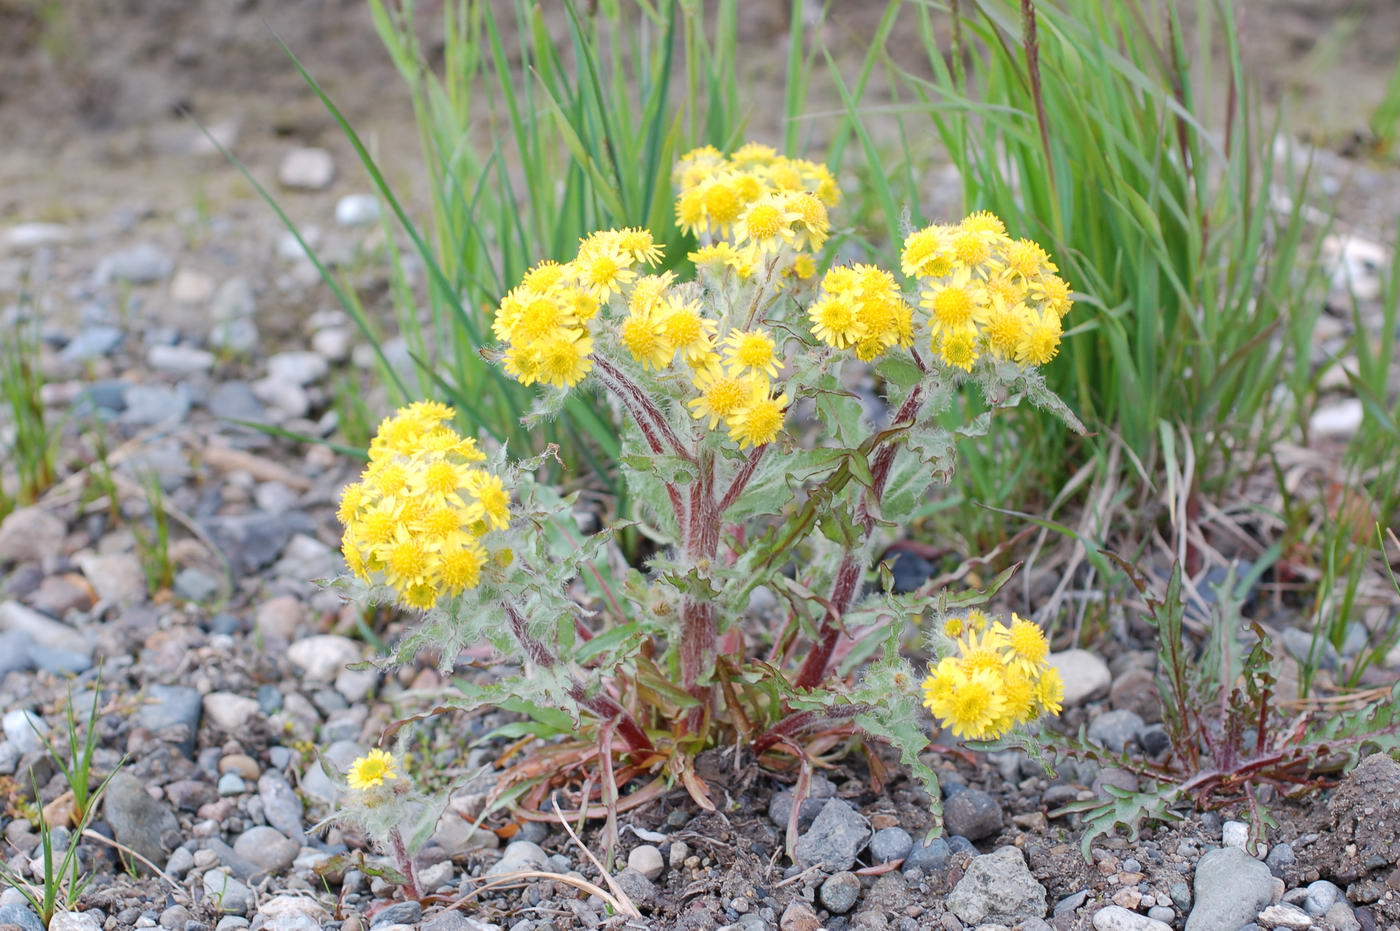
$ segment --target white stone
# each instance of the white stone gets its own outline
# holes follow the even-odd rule
[[[0,629],[11,631],[22,631],[42,646],[82,653],[86,655],[91,653],[91,645],[81,633],[65,624],[54,620],[15,601],[0,602]]]
[[[210,352],[186,345],[154,345],[147,351],[147,361],[155,370],[185,375],[208,371],[213,368],[216,360],[214,355]]]
[[[26,709],[16,709],[3,714],[3,730],[7,740],[22,753],[35,752],[44,746],[43,736],[49,734],[50,727],[35,713]]]
[[[304,386],[314,383],[324,378],[329,371],[329,365],[325,358],[315,352],[305,351],[293,351],[275,354],[268,359],[269,378],[277,381]]]
[[[348,328],[336,326],[319,330],[312,336],[311,343],[312,349],[330,362],[335,363],[343,362],[349,357],[353,341],[352,333]]]
[[[351,194],[343,197],[338,201],[335,210],[336,222],[343,226],[356,226],[372,224],[380,218],[380,205],[377,198],[368,194]]]
[[[1363,403],[1357,398],[1349,398],[1318,408],[1309,419],[1309,433],[1315,437],[1348,438],[1354,435],[1362,424],[1364,413]]]
[[[1356,236],[1347,234],[1337,234],[1326,237],[1322,242],[1321,257],[1325,266],[1329,269],[1331,285],[1335,293],[1353,296],[1361,300],[1374,300],[1381,296],[1383,271],[1390,267],[1392,258],[1384,245]]]
[[[215,283],[211,277],[197,270],[189,268],[180,268],[171,280],[170,289],[170,297],[175,303],[185,305],[198,305],[209,301],[215,293]]]
[[[78,912],[64,911],[54,913],[48,926],[49,931],[102,931],[102,925],[91,912]]]
[[[146,596],[146,578],[139,559],[131,554],[117,553],[106,555],[89,555],[79,560],[79,565],[84,575],[92,585],[101,601],[120,605],[141,602]]]
[[[1265,927],[1290,929],[1290,931],[1303,931],[1313,926],[1313,919],[1303,910],[1295,906],[1287,904],[1275,904],[1268,907],[1258,914],[1258,922]]]
[[[1225,821],[1222,826],[1222,845],[1233,847],[1245,850],[1247,844],[1249,829],[1248,825],[1239,821]]]
[[[634,848],[628,854],[628,867],[643,875],[650,880],[658,879],[664,868],[664,861],[658,848],[648,843]]]
[[[1111,905],[1097,911],[1092,919],[1093,927],[1098,931],[1171,931],[1171,926],[1162,922],[1134,912],[1117,905]]]
[[[287,261],[298,261],[306,258],[306,253],[296,236],[291,231],[285,231],[279,235],[276,246],[277,257]],[[308,225],[298,229],[302,238],[310,248],[314,250],[319,248],[322,242],[322,233],[320,227],[315,225]]]
[[[6,244],[15,252],[68,242],[72,235],[67,228],[58,224],[35,222],[15,225],[6,232]]]
[[[248,697],[226,692],[212,692],[203,697],[203,711],[205,716],[226,733],[238,734],[261,710],[257,701]]]
[[[348,664],[360,661],[360,648],[355,642],[345,637],[334,635],[317,635],[297,641],[288,650],[288,659],[302,671],[307,678],[314,681],[331,682]]]
[[[310,409],[310,399],[305,390],[298,384],[272,378],[263,378],[250,383],[250,388],[257,399],[290,417],[305,417]]]
[[[1106,693],[1111,683],[1111,673],[1105,662],[1095,654],[1083,649],[1073,649],[1049,655],[1048,663],[1058,670],[1064,683],[1065,693],[1063,707],[1074,707]]]
[[[290,188],[309,190],[322,190],[333,181],[336,169],[332,155],[323,148],[300,147],[291,150],[284,157],[279,168],[278,177],[281,184]]]

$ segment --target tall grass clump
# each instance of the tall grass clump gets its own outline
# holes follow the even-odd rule
[[[0,341],[0,410],[5,415],[0,421],[0,519],[17,507],[31,504],[55,481],[57,429],[47,420],[41,394],[45,380],[40,365],[40,346],[37,326],[21,322],[10,337]]]
[[[1277,125],[1267,125],[1245,75],[1237,23],[1229,6],[1198,2],[1189,28],[1176,5],[1137,0],[966,0],[949,5],[909,0],[901,14],[917,24],[926,56],[918,68],[894,63],[905,137],[932,129],[960,174],[964,209],[988,209],[1004,217],[1014,233],[1043,241],[1058,258],[1062,274],[1082,291],[1084,309],[1059,360],[1045,371],[1050,384],[1098,435],[1086,441],[1069,437],[1033,409],[1001,422],[986,442],[993,451],[1014,434],[1017,457],[1039,473],[1039,482],[1017,482],[1019,488],[1060,489],[1086,463],[1106,464],[1110,447],[1122,442],[1115,479],[1136,476],[1147,487],[1161,460],[1165,433],[1185,433],[1196,453],[1200,490],[1211,491],[1261,465],[1273,443],[1295,428],[1312,384],[1311,337],[1326,287],[1314,249],[1320,232],[1307,225],[1308,172],[1276,162]],[[918,170],[903,166],[886,171],[889,201],[907,203],[916,226],[923,221]],[[883,157],[867,144],[867,161]],[[1045,500],[1015,503],[1033,510]]]

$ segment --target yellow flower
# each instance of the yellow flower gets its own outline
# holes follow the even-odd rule
[[[735,330],[731,332],[724,342],[726,349],[726,365],[735,374],[751,373],[756,374],[763,373],[770,377],[776,377],[778,373],[778,364],[775,354],[776,345],[772,337],[762,330],[744,331]]]
[[[1037,708],[1041,714],[1058,715],[1062,709],[1061,704],[1064,697],[1064,684],[1059,672],[1055,667],[1047,666],[1042,670],[1036,685],[1036,700]]]
[[[1030,365],[1042,365],[1049,362],[1057,355],[1061,337],[1060,318],[1052,311],[1048,310],[1038,314],[1028,315],[1026,322],[1015,349],[1014,357],[1017,362]]]
[[[521,282],[521,288],[538,293],[547,293],[563,281],[569,271],[567,267],[551,260],[545,260],[538,263],[523,275]]]
[[[500,478],[484,470],[476,469],[471,471],[465,483],[467,489],[475,499],[474,503],[466,508],[465,514],[468,520],[483,520],[491,527],[498,530],[504,530],[509,525],[509,494]]]
[[[618,293],[637,276],[631,269],[632,259],[613,242],[603,240],[594,242],[585,241],[572,265],[580,285],[591,295],[605,302],[613,293]]]
[[[584,378],[592,368],[593,341],[579,331],[563,330],[532,345],[531,354],[532,379],[557,387],[571,388]]]
[[[746,404],[734,412],[726,421],[730,436],[741,448],[768,444],[774,440],[782,427],[789,398],[785,392],[776,398],[770,397],[769,388],[765,385],[755,387]]]
[[[372,749],[364,756],[357,759],[352,763],[347,775],[347,784],[351,789],[362,791],[381,786],[388,780],[398,779],[393,756],[388,752],[378,749]]]
[[[738,166],[745,168],[762,165],[768,165],[778,158],[778,153],[772,146],[750,141],[732,153],[730,160]]]
[[[449,594],[456,594],[466,589],[475,588],[479,583],[480,571],[485,562],[484,552],[476,540],[466,535],[462,535],[451,541],[451,545],[444,548],[438,557],[442,588]]]
[[[356,482],[345,486],[342,491],[340,503],[337,512],[337,518],[341,524],[347,524],[355,518],[366,499],[366,491],[362,483]]]
[[[1021,618],[1013,613],[1012,620],[1006,639],[1006,644],[1011,664],[1028,674],[1032,673],[1044,664],[1049,652],[1049,646],[1043,631],[1037,624]]]
[[[698,248],[687,256],[698,268],[706,269],[716,274],[726,269],[733,269],[740,279],[746,279],[752,272],[752,262],[728,241],[722,241]]]
[[[793,243],[798,249],[808,248],[815,250],[820,249],[828,236],[830,227],[829,217],[825,206],[816,196],[803,192],[795,192],[787,194],[782,203],[792,217],[793,233]]]
[[[735,241],[740,244],[749,241],[762,252],[771,252],[786,244],[793,244],[795,240],[791,226],[795,216],[778,197],[770,195],[758,200],[746,210],[736,226]]]
[[[949,366],[969,373],[980,354],[978,349],[977,332],[975,326],[969,325],[958,329],[945,329],[936,339],[935,348],[941,360]]]
[[[809,317],[812,323],[812,332],[819,340],[838,349],[846,347],[863,339],[868,332],[854,300],[847,295],[825,295],[809,306]]]
[[[668,271],[658,275],[648,275],[640,277],[633,285],[628,301],[629,310],[635,314],[643,314],[653,312],[661,307],[665,299],[667,290],[673,282],[674,274]]]
[[[616,232],[615,241],[616,247],[630,258],[634,262],[655,265],[662,257],[662,248],[655,242],[651,231],[643,228],[625,228]]]
[[[691,364],[699,364],[710,358],[714,352],[715,323],[700,316],[698,303],[683,304],[673,301],[668,303],[660,318],[661,331],[669,345]]]
[[[805,253],[801,253],[794,259],[793,264],[790,270],[793,276],[800,279],[806,279],[810,278],[815,274],[816,268],[816,264],[812,255]]]
[[[1046,308],[1054,312],[1057,316],[1062,317],[1072,309],[1073,302],[1070,297],[1070,289],[1069,284],[1055,274],[1047,274],[1037,280],[1033,280],[1030,285],[1031,294],[1045,303]]]
[[[631,313],[623,320],[618,331],[619,342],[635,359],[648,369],[659,369],[668,366],[675,352],[666,337],[661,321],[650,313]]]
[[[1054,272],[1055,268],[1043,248],[1033,241],[1024,238],[1008,243],[1003,251],[1003,260],[1000,264],[1009,276],[1016,279],[1027,280],[1046,272]]]
[[[964,631],[965,627],[965,620],[963,616],[954,615],[945,619],[943,626],[943,632],[948,638],[956,639],[960,637]]]
[[[945,670],[941,666],[935,678],[945,680],[926,690],[934,714],[958,737],[966,739],[987,739],[998,735],[994,729],[1006,710],[1000,677],[989,669],[979,669],[970,673],[956,667]]]
[[[950,240],[947,227],[932,225],[912,233],[906,238],[901,256],[901,270],[907,277],[943,277],[951,271]]]
[[[693,409],[692,416],[697,419],[708,419],[708,428],[713,429],[719,421],[726,420],[750,398],[754,391],[755,379],[751,376],[744,376],[725,373],[719,366],[698,370],[694,377],[694,384],[700,395],[687,403]],[[761,380],[762,387],[767,390],[767,380]]]
[[[930,311],[930,332],[936,336],[946,329],[956,330],[984,322],[986,307],[986,293],[979,283],[973,281],[968,269],[958,269],[946,285],[925,290],[922,294],[921,305]]]
[[[998,358],[1009,359],[1014,357],[1029,322],[1029,312],[1023,304],[1007,305],[994,304],[988,312],[984,330],[989,351]]]

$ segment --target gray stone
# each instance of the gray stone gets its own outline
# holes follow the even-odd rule
[[[162,912],[158,921],[160,927],[172,931],[184,931],[186,924],[194,918],[185,906],[177,904],[169,907]]]
[[[1245,822],[1230,820],[1222,823],[1222,845],[1229,847],[1235,847],[1245,851],[1247,845],[1249,833],[1249,827]]]
[[[1064,707],[1075,707],[1106,693],[1110,687],[1112,679],[1108,666],[1094,653],[1080,649],[1073,649],[1051,654],[1047,661],[1060,672],[1065,688]]]
[[[835,914],[844,914],[853,908],[861,892],[861,886],[859,878],[849,871],[841,871],[830,876],[822,884],[819,891],[819,897],[823,907]]]
[[[455,871],[451,860],[446,860],[418,870],[417,877],[420,890],[426,893],[451,884]]]
[[[260,422],[266,420],[266,410],[262,402],[256,397],[248,384],[240,380],[221,383],[213,388],[207,401],[208,410],[217,417],[233,420]]]
[[[63,362],[75,365],[91,361],[108,355],[120,346],[125,336],[124,331],[117,327],[104,325],[95,325],[82,328],[58,355]]]
[[[330,362],[337,363],[345,361],[349,356],[354,343],[354,336],[349,327],[335,326],[318,330],[313,335],[311,341],[312,349]]]
[[[260,825],[250,828],[238,837],[233,846],[234,852],[267,873],[281,873],[289,869],[300,851],[300,843],[290,839],[272,827]]]
[[[627,860],[628,867],[635,870],[653,881],[658,878],[664,869],[664,861],[659,849],[649,844],[643,844],[634,848],[629,852]]]
[[[38,917],[27,905],[19,904],[9,904],[0,907],[0,927],[7,924],[17,926],[24,931],[45,931],[44,925],[40,921]]]
[[[945,803],[943,816],[945,828],[950,834],[964,837],[973,842],[996,835],[1003,828],[1003,817],[1000,804],[988,793],[975,789],[969,789],[953,796]]]
[[[110,254],[100,261],[95,272],[95,278],[99,284],[107,284],[113,281],[120,281],[133,284],[147,284],[162,280],[172,274],[174,263],[164,251],[151,243],[142,243]]]
[[[501,931],[500,926],[464,915],[458,910],[440,912],[422,924],[422,931]]]
[[[167,834],[178,833],[179,825],[175,815],[166,804],[151,797],[143,781],[127,771],[120,771],[110,779],[104,798],[104,816],[116,840],[154,863],[164,862],[171,849],[163,840]],[[140,871],[147,871],[146,867],[138,862],[134,865]]]
[[[1144,726],[1143,718],[1134,711],[1124,709],[1105,712],[1091,722],[1088,728],[1088,738],[1116,753],[1120,753],[1135,742],[1137,736]]]
[[[885,863],[906,858],[913,846],[913,839],[902,827],[892,826],[876,831],[870,842],[871,854],[876,863]]]
[[[798,840],[795,851],[798,863],[804,866],[819,865],[828,872],[837,872],[851,869],[857,855],[868,843],[871,833],[868,821],[848,803],[841,799],[833,798],[827,800],[812,825]]]
[[[1175,910],[1171,907],[1163,905],[1157,905],[1148,909],[1147,916],[1168,926],[1170,926],[1177,916]]]
[[[193,868],[194,864],[193,852],[182,846],[175,849],[166,863],[165,871],[173,877],[181,879]]]
[[[211,603],[220,593],[222,586],[219,578],[195,567],[185,567],[177,573],[173,581],[173,591],[180,598],[199,604]]]
[[[299,147],[291,150],[284,156],[278,171],[278,180],[285,187],[304,190],[321,190],[330,185],[335,176],[335,164],[331,153],[321,148]]]
[[[44,748],[45,744],[44,738],[51,729],[38,714],[26,709],[15,709],[3,714],[3,730],[7,740],[23,754],[36,752]]]
[[[378,220],[380,215],[380,205],[377,198],[369,194],[351,194],[343,197],[336,203],[335,218],[339,225],[352,227],[372,224]]]
[[[203,713],[213,724],[227,733],[235,735],[241,732],[252,719],[261,712],[257,700],[229,692],[211,692],[203,698]]]
[[[1194,905],[1185,924],[1186,931],[1231,931],[1251,922],[1272,900],[1274,879],[1267,866],[1237,847],[1224,847],[1208,851],[1196,864],[1194,883]]]
[[[262,804],[266,821],[283,834],[300,843],[306,838],[302,827],[303,811],[302,803],[284,777],[274,771],[262,775],[258,781],[259,798]]]
[[[239,931],[250,926],[249,920],[240,916],[230,915],[226,915],[220,919],[216,927],[216,931]]]
[[[1170,925],[1146,916],[1136,913],[1117,905],[1111,905],[1101,909],[1094,914],[1092,925],[1096,931],[1171,931]]]
[[[1335,931],[1361,931],[1362,926],[1355,916],[1354,912],[1348,903],[1344,901],[1338,901],[1329,908],[1323,916]]]
[[[632,900],[636,905],[644,907],[654,904],[658,895],[655,885],[643,875],[629,868],[621,871],[614,877],[615,882]]]
[[[320,380],[325,377],[329,370],[329,366],[325,358],[315,352],[305,351],[289,351],[273,355],[267,361],[268,374],[271,379],[304,387]]]
[[[93,664],[89,654],[34,645],[29,647],[28,654],[36,668],[58,675],[76,675],[91,669]]]
[[[14,225],[7,230],[5,239],[7,246],[16,251],[28,250],[69,242],[73,237],[68,229],[60,224],[41,222],[28,222]]]
[[[1307,886],[1304,907],[1309,915],[1315,917],[1323,915],[1336,903],[1344,900],[1342,890],[1332,882],[1325,880],[1317,880]]]
[[[1285,649],[1298,663],[1306,665],[1311,664],[1317,668],[1334,671],[1340,667],[1341,659],[1332,643],[1320,631],[1316,636],[1299,628],[1290,627],[1283,630],[1282,641]]]
[[[371,922],[371,928],[376,928],[392,924],[414,924],[420,920],[422,912],[421,906],[416,901],[405,901],[388,907],[377,913]]]
[[[1275,876],[1284,878],[1284,873],[1296,863],[1296,857],[1292,845],[1285,843],[1280,843],[1273,846],[1266,857],[1265,862]]]
[[[128,385],[123,394],[124,410],[121,415],[121,421],[134,425],[145,426],[180,421],[187,416],[191,406],[191,399],[188,391],[183,385],[172,387],[156,384],[144,385]]]
[[[239,774],[232,772],[221,774],[217,786],[218,794],[222,797],[231,797],[240,795],[247,791],[246,781]]]
[[[444,813],[430,841],[437,845],[449,855],[454,857],[474,849],[499,847],[499,838],[495,833],[483,828],[473,830],[471,821],[464,819],[454,812],[450,811]]]
[[[770,799],[768,814],[771,821],[782,830],[786,831],[795,796],[791,789],[785,789],[773,794]],[[798,831],[807,830],[825,805],[825,799],[809,797],[803,801],[798,818]]]
[[[46,510],[38,507],[25,507],[14,510],[0,522],[0,563],[11,561],[37,561],[62,555],[62,548],[66,533],[66,526],[63,521]]]
[[[537,844],[527,841],[512,841],[505,849],[500,860],[486,871],[486,875],[491,876],[522,870],[542,870],[548,867],[548,855]]]
[[[31,642],[41,646],[91,654],[92,645],[88,638],[72,627],[42,614],[15,601],[0,602],[0,629],[27,635]]]
[[[252,909],[254,902],[254,895],[251,889],[235,877],[226,869],[220,868],[204,874],[202,882],[205,893],[219,911],[245,915]]]
[[[1030,872],[1019,849],[1012,847],[1003,847],[993,853],[975,857],[947,899],[948,909],[968,924],[979,925],[990,921],[1008,925],[1043,917],[1046,912],[1046,891]]]
[[[147,689],[148,700],[137,713],[136,720],[139,725],[159,734],[169,728],[180,725],[187,729],[179,743],[187,756],[192,756],[197,732],[203,709],[203,699],[197,689],[188,686],[154,685]]]
[[[905,859],[903,870],[918,869],[927,874],[941,871],[947,868],[952,851],[948,841],[940,836],[925,843],[921,840],[913,844]]]
[[[146,576],[140,561],[135,555],[127,553],[114,553],[105,555],[93,555],[80,558],[79,563],[84,575],[92,585],[101,602],[114,605],[127,605],[139,603],[146,598]]]
[[[147,363],[155,370],[176,374],[187,375],[212,370],[216,360],[213,353],[183,344],[169,345],[156,344],[150,347],[147,353]]]
[[[32,638],[23,631],[8,631],[0,634],[0,679],[11,672],[32,670],[35,666],[32,656],[35,645]]]
[[[235,575],[247,575],[264,568],[275,562],[293,535],[298,532],[314,532],[314,524],[307,514],[299,512],[276,514],[257,511],[247,514],[218,516],[204,521],[206,529],[229,558]]]

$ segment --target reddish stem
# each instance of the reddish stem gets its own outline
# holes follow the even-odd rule
[[[408,852],[400,831],[396,826],[389,830],[393,855],[399,870],[405,876],[405,894],[408,899],[417,900],[421,898],[421,894],[418,888],[416,874],[412,860]]]
[[[770,444],[765,444],[753,448],[745,462],[736,473],[723,497],[716,508],[716,516],[721,518],[747,486]]]
[[[612,389],[625,399],[629,397],[644,416],[639,417],[634,413],[640,423],[643,418],[665,439],[677,456],[688,461],[694,461],[694,455],[680,440],[647,394],[623,372],[604,359],[595,356],[595,363],[598,369],[612,381]]]
[[[610,391],[617,396],[637,424],[649,448],[654,455],[660,455],[664,449],[653,422],[653,417],[660,418],[654,407],[643,398],[644,406],[632,392],[625,389],[615,376],[621,377],[614,368],[599,359],[598,377]],[[682,538],[686,532],[686,513],[679,491],[670,483],[666,483],[666,488]]]

